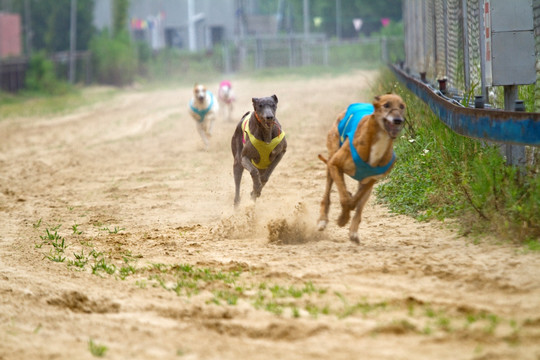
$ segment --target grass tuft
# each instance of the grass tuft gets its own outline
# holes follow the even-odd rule
[[[522,244],[540,238],[540,181],[537,168],[531,167],[521,170],[511,166],[507,166],[499,148],[494,145],[461,136],[452,131],[432,113],[429,107],[396,81],[395,77],[388,71],[383,71],[378,83],[373,88],[374,93],[394,92],[402,96],[407,105],[407,121],[402,137],[395,145],[395,150],[398,160],[388,179],[376,188],[376,194],[379,201],[386,204],[393,212],[410,215],[420,220],[440,219],[458,219],[463,234],[490,234]]]
[[[88,344],[89,349],[91,354],[96,357],[103,357],[107,351],[108,349],[106,346],[98,344],[93,341],[93,339],[89,339]]]

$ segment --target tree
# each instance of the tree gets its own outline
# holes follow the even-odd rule
[[[27,2],[30,13],[30,17],[32,33],[31,45],[33,50],[44,50],[49,53],[69,50],[70,12],[71,0],[13,0],[13,10],[20,14],[24,22],[25,18],[25,2]],[[93,25],[94,0],[85,0],[83,1],[77,1],[77,31],[76,38],[77,50],[87,50],[89,42],[95,32]],[[27,36],[26,31],[23,36]]]
[[[113,36],[117,36],[123,32],[125,32],[127,28],[128,14],[129,4],[129,0],[113,0]]]

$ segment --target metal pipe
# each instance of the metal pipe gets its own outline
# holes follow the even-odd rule
[[[506,144],[510,144],[540,146],[540,113],[534,113],[489,109],[477,109],[464,107],[456,101],[445,96],[437,90],[408,75],[395,66],[390,67],[399,80],[412,92],[427,104],[438,118],[455,132],[461,135],[481,140],[486,140]]]

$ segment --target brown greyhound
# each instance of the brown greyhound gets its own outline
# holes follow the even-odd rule
[[[253,182],[253,190],[250,197],[254,200],[260,196],[262,189],[277,165],[281,160],[286,151],[287,145],[284,132],[276,117],[278,99],[275,94],[269,97],[252,98],[254,111],[245,113],[235,130],[231,142],[231,146],[234,159],[233,169],[235,184],[235,194],[234,205],[238,205],[240,201],[240,187],[242,175],[245,168],[250,174]]]
[[[361,220],[362,211],[376,182],[390,172],[394,164],[395,156],[393,149],[393,142],[403,127],[404,121],[405,104],[400,96],[393,94],[388,94],[375,97],[373,104],[351,104],[346,111],[341,112],[329,131],[327,137],[328,160],[319,154],[320,159],[327,164],[327,178],[325,192],[321,203],[318,230],[324,230],[328,222],[328,216],[330,201],[330,191],[334,181],[338,190],[342,211],[336,223],[341,227],[347,224],[350,218],[350,211],[356,209],[349,231],[350,240],[359,244],[358,228]],[[348,192],[344,179],[344,173],[350,176],[359,182],[358,191],[353,195]]]

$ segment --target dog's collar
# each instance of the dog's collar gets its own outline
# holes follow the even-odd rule
[[[258,115],[256,111],[254,111],[255,118],[256,118],[259,123],[263,124]]]
[[[196,113],[200,116],[200,118],[199,122],[203,122],[207,114],[211,109],[213,105],[214,99],[214,98],[213,94],[209,92],[210,98],[210,102],[209,106],[205,109],[199,109],[193,106],[193,100],[191,100],[190,105],[191,110]]]

